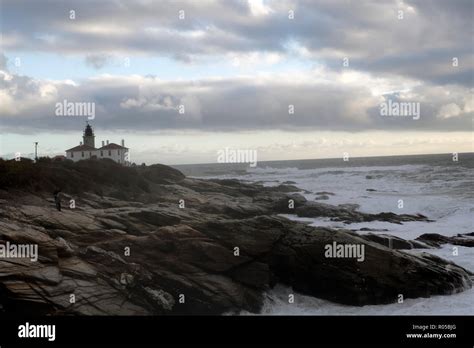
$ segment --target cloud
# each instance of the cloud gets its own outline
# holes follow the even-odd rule
[[[11,74],[4,71],[0,74],[0,95],[3,127],[44,130],[50,129],[77,129],[81,117],[58,117],[54,115],[55,103],[65,100],[73,102],[94,102],[96,106],[96,116],[94,122],[97,127],[138,131],[171,130],[232,131],[281,129],[294,131],[315,130],[350,131],[381,130],[395,131],[402,130],[464,131],[470,127],[473,114],[472,91],[462,86],[440,86],[414,83],[410,88],[383,95],[375,93],[377,86],[392,87],[390,81],[357,72],[348,72],[344,75],[328,70],[314,69],[295,74],[265,74],[258,76],[248,76],[191,80],[167,81],[151,76],[130,75],[126,76],[102,75],[84,80],[76,84],[65,81],[40,80]],[[380,117],[380,106],[388,97],[396,101],[413,101],[421,103],[421,120]],[[294,114],[289,113],[290,104],[294,107]]]
[[[102,54],[99,55],[95,54],[90,54],[86,56],[85,60],[85,64],[92,67],[96,69],[100,69],[104,67],[110,60],[110,56]]]
[[[37,80],[22,76],[11,74],[8,71],[0,70],[0,112],[2,120],[10,120],[14,122],[21,120],[24,112],[29,112],[35,109],[44,107],[55,101],[58,95],[58,91],[55,83]],[[36,115],[34,113],[29,116],[33,119],[43,118],[42,114]]]
[[[458,105],[454,103],[452,103],[442,106],[438,113],[438,117],[445,118],[455,117],[461,114],[462,110],[461,109]]]
[[[367,130],[463,131],[472,127],[474,66],[472,13],[474,4],[471,0],[444,1],[392,0],[366,2],[326,0],[236,1],[189,0],[171,1],[88,1],[56,0],[42,1],[25,0],[3,2],[2,34],[5,52],[48,53],[79,56],[87,66],[102,70],[119,57],[145,56],[149,58],[166,57],[192,66],[195,70],[212,68],[209,62],[241,68],[245,75],[208,78],[165,81],[153,76],[130,75],[120,76],[103,74],[74,82],[20,76],[8,70],[6,54],[0,55],[0,106],[2,127],[12,129],[73,130],[84,121],[79,118],[54,117],[54,104],[63,100],[96,103],[96,126],[106,128],[138,130],[174,130],[233,131],[279,129],[288,130],[321,130],[357,132]],[[388,99],[419,102],[421,107],[421,120],[380,117],[379,104]],[[256,65],[269,67],[280,65],[290,68],[280,73],[256,73]],[[288,114],[289,105],[294,105],[295,114]],[[179,19],[179,11],[185,11],[185,19]],[[289,10],[294,10],[294,20],[288,17]],[[70,10],[75,10],[75,19],[70,18]]]
[[[0,53],[0,70],[6,70],[7,68],[7,64],[8,60],[5,54],[4,53]]]
[[[342,58],[349,58],[350,68],[382,76],[399,75],[432,83],[472,85],[474,58],[472,47],[473,28],[471,24],[474,4],[471,0],[444,1],[440,0],[392,0],[369,2],[327,0],[233,1],[197,1],[191,0],[169,1],[145,1],[126,3],[119,1],[82,2],[62,0],[43,1],[26,0],[3,2],[3,33],[5,50],[26,51],[42,51],[83,55],[96,52],[85,62],[95,67],[103,67],[104,55],[137,55],[164,56],[187,64],[208,56],[226,61],[231,53],[238,57],[251,57],[265,54],[275,57],[309,59],[336,70],[342,69]],[[69,10],[76,10],[76,19],[70,20]],[[294,10],[295,19],[288,19],[288,10]],[[453,67],[451,60],[458,57],[459,66]],[[185,11],[185,19],[179,19],[179,11]],[[292,44],[300,49],[291,50]]]

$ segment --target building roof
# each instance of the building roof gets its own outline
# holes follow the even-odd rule
[[[110,143],[98,149],[99,150],[104,150],[121,149],[129,149],[126,147],[124,147],[120,145],[114,143]]]
[[[79,145],[70,149],[66,150],[66,152],[81,151],[96,151],[97,149],[88,145],[86,145],[82,144],[84,145]]]

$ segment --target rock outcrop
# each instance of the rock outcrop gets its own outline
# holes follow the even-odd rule
[[[428,245],[435,247],[439,247],[444,244],[448,243],[450,244],[468,247],[474,247],[474,232],[463,234],[458,234],[455,236],[444,236],[439,234],[433,233],[424,234],[416,238],[417,241],[420,241]]]
[[[430,247],[425,244],[418,241],[407,240],[394,236],[386,234],[378,234],[371,233],[359,236],[364,239],[372,241],[383,245],[391,249],[403,250],[416,249],[425,249]]]
[[[286,219],[278,214],[294,214],[307,217],[322,216],[342,221],[354,222],[380,220],[398,223],[415,220],[428,221],[423,215],[399,215],[391,213],[370,214],[362,213],[353,206],[338,206],[306,201],[292,185],[268,187],[231,180],[205,180],[186,178],[177,170],[164,166],[125,168],[107,161],[86,161],[76,163],[22,163],[19,170],[30,174],[16,177],[10,173],[15,164],[0,165],[0,224],[0,244],[37,245],[39,254],[37,262],[26,258],[0,258],[0,313],[22,312],[48,314],[111,315],[211,314],[236,313],[243,311],[258,312],[262,305],[264,292],[279,283],[287,284],[302,293],[341,303],[359,305],[395,302],[399,293],[406,298],[456,293],[472,286],[472,273],[454,264],[427,254],[416,256],[385,246],[382,237],[360,236],[351,231],[314,227]],[[363,260],[352,257],[327,257],[327,248],[334,245],[363,246]],[[51,195],[54,187],[61,187],[63,192],[63,211],[55,210]],[[68,207],[71,199],[75,201],[75,209]]]

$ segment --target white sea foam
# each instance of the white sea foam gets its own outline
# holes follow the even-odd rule
[[[332,302],[300,294],[285,286],[279,285],[266,294],[266,300],[261,314],[274,315],[472,315],[474,311],[474,288],[456,294],[440,296],[435,296],[428,298],[405,299],[402,303],[395,303],[383,305],[350,306],[333,303]],[[453,246],[448,244],[439,249],[430,249],[429,252],[433,254],[453,261],[457,264],[471,271],[474,271],[474,249],[460,246],[458,246],[458,256],[453,256]],[[295,302],[291,304],[288,301],[288,294],[295,294]],[[409,253],[419,253],[421,250],[410,250]]]
[[[257,168],[250,171],[240,179],[267,183],[268,185],[275,186],[286,181],[293,181],[297,187],[303,190],[302,194],[310,201],[322,196],[316,192],[331,192],[335,195],[327,195],[327,199],[320,202],[337,205],[349,203],[360,205],[359,210],[368,213],[393,212],[399,214],[422,214],[435,221],[431,223],[421,222],[410,222],[400,225],[376,221],[368,223],[346,224],[323,218],[311,219],[303,219],[317,226],[357,229],[365,227],[376,229],[388,229],[388,233],[407,239],[413,239],[424,233],[437,233],[450,236],[474,231],[473,224],[474,205],[472,195],[472,179],[467,168],[445,171],[446,168],[420,165],[338,168],[323,168],[299,170],[291,167],[289,171],[272,168]],[[403,208],[399,208],[400,200],[403,200]],[[287,217],[298,220],[294,215]]]
[[[370,213],[391,212],[399,214],[423,214],[435,222],[406,222],[401,225],[378,221],[348,224],[332,221],[328,218],[301,218],[294,215],[284,215],[290,219],[309,222],[314,226],[323,226],[358,230],[364,227],[381,230],[386,229],[383,233],[394,235],[406,239],[413,239],[424,233],[437,233],[449,236],[474,231],[472,216],[474,212],[472,170],[464,167],[449,167],[410,164],[398,166],[345,167],[303,169],[260,167],[249,169],[245,175],[228,175],[224,177],[262,183],[267,186],[275,186],[288,181],[294,182],[306,199],[311,200],[322,196],[319,192],[332,192],[322,202],[336,205],[350,203],[359,205],[359,211]],[[288,294],[296,292],[283,286],[278,286],[269,293],[262,314],[313,315],[459,315],[474,313],[474,288],[458,294],[428,298],[406,299],[402,304],[374,305],[359,307],[342,305],[295,293],[297,301],[293,304],[288,303]],[[439,249],[422,250],[452,261],[474,272],[474,248],[459,247],[459,256],[452,255],[452,245],[448,244]],[[399,208],[399,200],[403,200],[403,208]],[[417,253],[417,249],[408,252]]]

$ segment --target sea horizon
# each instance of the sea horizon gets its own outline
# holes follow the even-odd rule
[[[339,167],[350,166],[363,166],[374,165],[387,166],[404,163],[406,164],[423,163],[434,159],[443,160],[449,160],[454,163],[461,165],[471,165],[474,158],[474,152],[464,152],[456,154],[458,157],[458,161],[453,161],[453,153],[420,154],[406,155],[374,156],[349,157],[347,161],[342,158],[327,158],[303,159],[258,161],[255,168],[261,168],[266,166],[279,168],[293,164],[299,169],[329,166]],[[197,176],[211,176],[220,173],[230,172],[243,173],[248,170],[252,170],[248,163],[219,163],[216,162],[212,163],[178,164],[169,166],[183,171],[186,175]]]

